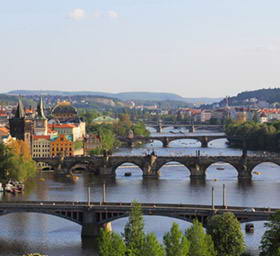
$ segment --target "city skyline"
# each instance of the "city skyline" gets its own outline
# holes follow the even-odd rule
[[[280,37],[278,29],[280,21],[278,14],[280,3],[275,0],[270,1],[269,5],[260,0],[254,1],[250,0],[244,1],[238,0],[234,2],[216,0],[203,2],[203,5],[197,1],[167,0],[147,0],[139,2],[128,0],[112,1],[94,1],[85,0],[77,2],[73,0],[56,2],[52,0],[47,2],[31,0],[24,2],[17,0],[12,2],[3,2],[0,11],[0,31],[2,35],[0,53],[0,92],[7,92],[11,90],[26,89],[76,91],[129,92],[138,91],[175,93],[185,97],[223,97],[227,95],[233,96],[241,91],[280,86],[280,75],[278,71],[280,64]]]

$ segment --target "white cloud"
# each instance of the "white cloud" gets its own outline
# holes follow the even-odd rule
[[[77,9],[73,9],[68,15],[71,19],[76,20],[80,20],[84,18],[85,18],[86,14],[85,10],[80,8],[75,8]]]
[[[110,17],[111,18],[115,19],[119,17],[119,15],[116,11],[112,10],[110,10],[106,12],[106,16]]]

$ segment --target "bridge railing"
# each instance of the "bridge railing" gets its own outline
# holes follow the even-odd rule
[[[88,206],[88,202],[84,201],[0,201],[0,208],[6,206],[13,207],[34,206],[71,206],[69,207],[78,206]],[[140,203],[143,208],[155,208],[188,209],[210,209],[213,207],[210,205],[203,205],[183,204],[153,203]],[[101,206],[114,207],[112,208],[119,207],[132,207],[133,204],[128,202],[90,202],[90,206]],[[249,208],[253,208],[257,211],[263,212],[268,211],[274,212],[280,210],[277,208],[261,207],[245,206],[247,207],[233,206],[227,206],[227,210],[242,211]],[[225,209],[224,206],[219,205],[214,205],[216,210],[222,209],[220,210]]]

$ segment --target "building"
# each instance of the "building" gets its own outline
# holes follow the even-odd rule
[[[57,137],[51,138],[50,145],[50,153],[52,157],[61,156],[66,157],[75,155],[74,154],[74,145],[72,136],[61,134]]]
[[[72,122],[78,118],[78,113],[76,109],[76,108],[73,107],[71,103],[67,101],[62,101],[64,102],[58,102],[56,106],[53,108],[51,113],[52,117],[60,122]]]
[[[40,98],[40,102],[38,103],[37,110],[37,114],[35,118],[34,119],[34,134],[37,135],[41,135],[45,136],[48,135],[48,120],[45,116],[44,111],[44,107],[42,98]]]
[[[86,135],[86,131],[85,122],[82,122],[78,123],[72,123],[54,124],[49,124],[48,127],[49,129],[57,132],[59,136],[60,135],[63,135],[72,136],[74,142],[78,140],[82,140],[85,136]]]
[[[5,144],[8,143],[8,142],[11,138],[9,130],[5,127],[0,127],[0,143],[4,142],[3,143]]]
[[[100,138],[98,135],[94,134],[88,134],[84,139],[83,148],[84,146],[84,154],[86,155],[90,155],[91,152],[100,146],[101,143]]]
[[[48,135],[34,135],[32,141],[32,157],[46,158],[51,156],[50,151],[50,143],[51,145],[50,136]]]
[[[25,114],[25,112],[24,107],[20,98],[19,97],[18,104],[14,117],[10,118],[9,121],[10,132],[11,136],[19,140],[21,140],[26,141],[29,145],[30,147],[31,143],[32,136],[34,133],[34,129],[33,120],[28,118]]]

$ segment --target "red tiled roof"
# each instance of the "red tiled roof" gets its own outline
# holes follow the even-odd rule
[[[8,129],[5,127],[0,127],[0,132],[7,135],[10,133]]]
[[[33,139],[37,140],[38,139],[45,139],[49,140],[50,138],[50,136],[48,135],[35,135],[34,134]]]

